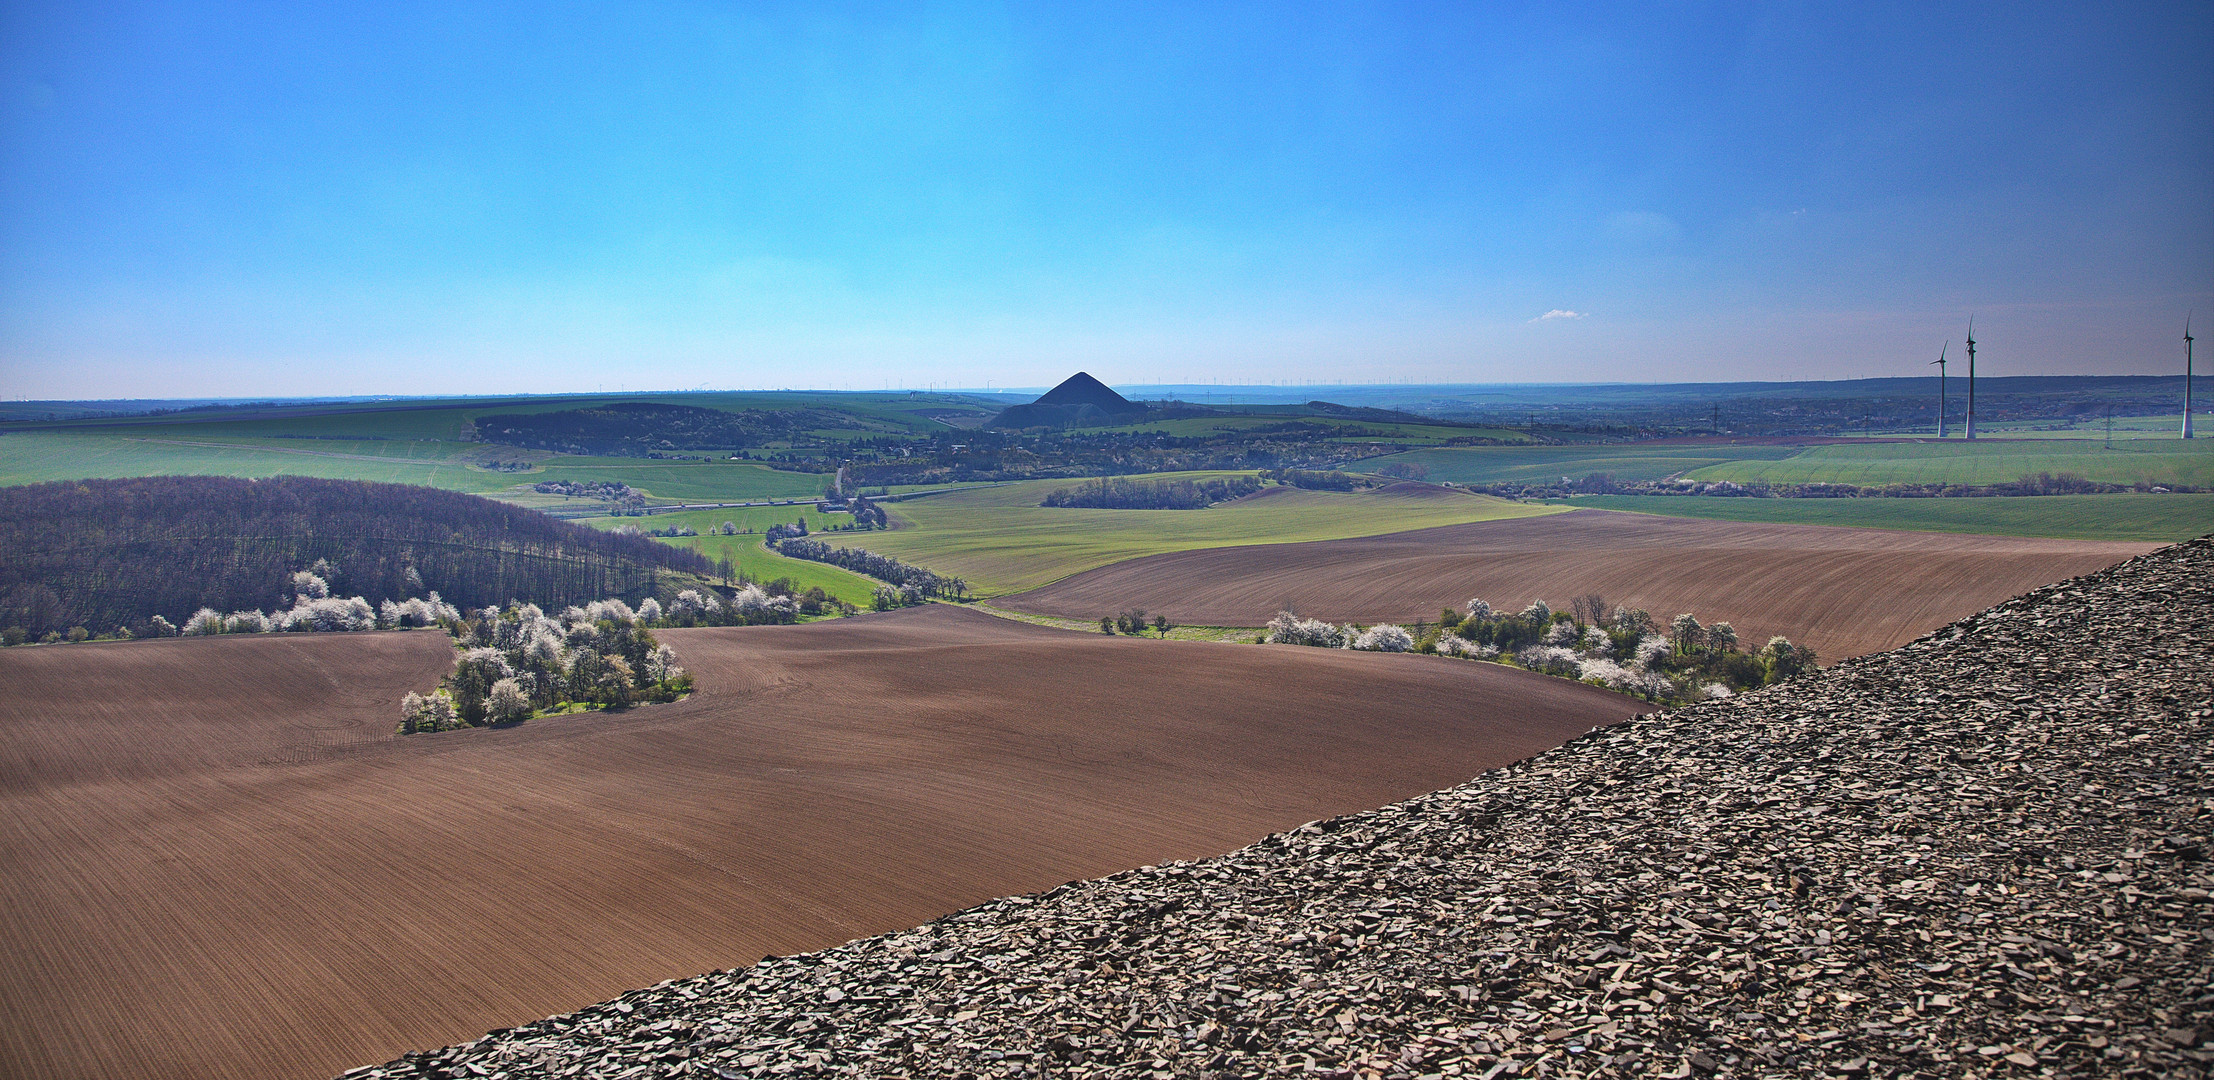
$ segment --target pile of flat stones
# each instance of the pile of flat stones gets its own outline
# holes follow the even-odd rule
[[[1291,831],[1222,857],[1153,867],[978,906],[915,929],[638,990],[608,1003],[345,1075],[352,1077],[1242,1076],[1311,1073],[1345,1077],[1712,1076],[2205,1076],[2214,1057],[2214,866],[2208,860],[2214,801],[2205,761],[2214,711],[2214,543],[2201,539],[2026,595],[1906,645],[1751,695],[1636,718],[1453,789]]]

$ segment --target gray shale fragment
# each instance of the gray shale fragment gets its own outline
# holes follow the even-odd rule
[[[1288,832],[1219,858],[1152,867],[979,906],[912,930],[633,991],[616,1001],[346,1074],[350,1077],[1191,1076],[1316,1072],[1347,1076],[2206,1076],[2214,1051],[2208,848],[2214,802],[2202,760],[2214,712],[2214,543],[2201,539],[2020,597],[1907,645],[1758,693],[1638,718],[1446,791]]]

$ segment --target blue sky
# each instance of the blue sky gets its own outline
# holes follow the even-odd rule
[[[0,396],[23,397],[495,392],[704,387],[1048,384],[1081,367],[1111,382],[1678,381],[1916,374],[1973,311],[1989,374],[2162,372],[2178,366],[2183,314],[2214,315],[2214,5],[1599,5],[561,4],[169,5],[15,1],[0,7]]]

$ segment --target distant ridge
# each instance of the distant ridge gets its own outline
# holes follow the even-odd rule
[[[1148,407],[1129,400],[1087,373],[1079,371],[1031,403],[1007,408],[985,426],[996,428],[1071,427],[1098,426],[1133,422],[1147,414]]]

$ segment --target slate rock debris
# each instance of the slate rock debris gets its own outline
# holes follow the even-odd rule
[[[2214,804],[2204,762],[2214,710],[2214,541],[2202,538],[2019,597],[1907,645],[1750,695],[1637,718],[1443,792],[1293,830],[1219,858],[1151,867],[982,905],[911,930],[658,985],[604,1004],[345,1074],[349,1077],[1218,1076],[1313,1073],[1344,1077],[2205,1076],[2214,1057],[2214,871],[2207,858]]]

